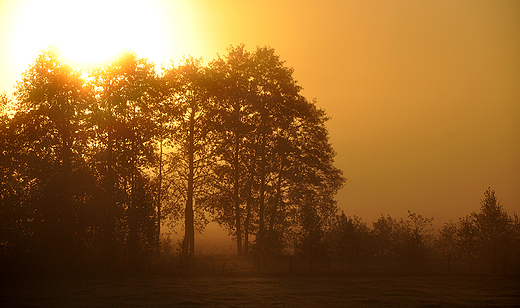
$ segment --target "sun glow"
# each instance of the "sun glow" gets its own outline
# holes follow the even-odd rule
[[[165,33],[168,28],[167,21],[161,10],[160,3],[149,0],[89,0],[83,1],[51,0],[45,1],[27,0],[18,12],[15,40],[18,62],[27,64],[40,50],[50,45],[54,45],[66,58],[79,64],[89,65],[98,64],[108,60],[124,50],[130,50],[157,63],[167,60],[167,40],[176,39]]]

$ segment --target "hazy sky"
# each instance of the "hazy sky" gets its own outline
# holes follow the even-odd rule
[[[209,61],[231,44],[245,43],[249,50],[268,44],[295,70],[294,76],[304,88],[303,94],[310,99],[317,98],[319,104],[332,118],[328,124],[332,143],[337,153],[336,163],[348,180],[336,198],[347,215],[358,215],[370,224],[382,213],[398,218],[406,216],[407,210],[434,218],[437,225],[479,210],[479,202],[488,186],[493,188],[506,211],[520,213],[520,1],[264,1],[125,1],[125,8],[107,5],[108,1],[89,2],[88,16],[81,15],[85,10],[68,11],[51,16],[52,24],[46,28],[45,10],[37,9],[37,16],[25,12],[35,1],[0,0],[0,91],[12,92],[12,86],[40,48],[45,48],[47,32],[62,33],[61,40],[71,42],[82,36],[100,51],[119,37],[133,49],[158,61],[168,58],[178,61],[184,53]],[[128,11],[134,5],[149,17],[122,18],[108,25],[98,22],[103,18],[114,20],[118,10]],[[81,31],[70,24],[81,20]],[[138,32],[139,25],[151,30]],[[40,20],[33,24],[25,18]],[[129,35],[124,29],[134,29]],[[51,6],[61,1],[51,1]],[[85,29],[91,20],[92,26]]]

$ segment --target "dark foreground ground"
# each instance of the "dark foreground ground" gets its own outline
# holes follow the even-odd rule
[[[13,283],[3,282],[0,286],[0,307],[286,307],[290,306],[301,307],[520,307],[520,280],[516,278],[494,277],[438,277],[205,277],[201,278],[165,277],[102,279],[67,279]]]

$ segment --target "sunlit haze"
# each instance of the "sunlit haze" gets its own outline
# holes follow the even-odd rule
[[[295,71],[294,75],[308,99],[317,98],[318,103],[332,118],[328,123],[332,143],[337,154],[336,166],[343,170],[347,183],[337,196],[339,206],[348,215],[360,216],[369,223],[378,218],[381,213],[403,218],[409,210],[435,219],[436,226],[478,210],[484,191],[491,186],[508,213],[520,211],[520,1],[152,1],[114,1],[104,0],[74,1],[0,0],[0,91],[12,92],[16,81],[41,49],[53,43],[71,60],[81,63],[95,63],[109,59],[123,49],[130,49],[157,62],[179,61],[184,53],[203,58],[205,63],[225,52],[227,46],[244,43],[249,50],[269,44]]]
[[[3,40],[3,54],[10,55],[11,68],[15,70],[25,69],[40,50],[53,45],[69,60],[81,65],[85,64],[89,65],[102,63],[112,58],[124,50],[130,50],[157,63],[166,62],[169,58],[182,56],[177,49],[180,28],[176,27],[177,23],[182,21],[181,14],[186,14],[182,2],[169,5],[173,12],[164,11],[164,3],[157,1],[138,0],[122,1],[106,1],[100,0],[78,1],[52,0],[45,1],[31,0],[22,1],[1,1],[4,17],[2,22]]]

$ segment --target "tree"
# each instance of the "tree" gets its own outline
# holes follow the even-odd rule
[[[247,141],[251,142],[252,120],[252,98],[251,77],[252,73],[251,54],[245,50],[244,44],[235,47],[229,47],[225,58],[219,57],[209,63],[209,67],[213,82],[211,91],[216,100],[218,112],[215,113],[215,125],[218,135],[217,139],[219,143],[217,152],[219,164],[216,173],[220,180],[219,194],[215,196],[211,210],[219,223],[226,226],[236,237],[238,254],[242,254],[242,238],[243,234],[242,221],[242,204],[245,197],[240,195],[245,183],[245,166],[249,163],[255,163],[250,159],[252,152],[245,146]]]
[[[147,192],[151,189],[150,176],[146,173],[154,165],[154,143],[157,127],[153,114],[158,85],[153,63],[139,57],[134,53],[126,52],[93,74],[93,82],[99,93],[97,94],[98,102],[93,122],[97,136],[92,164],[95,166],[99,185],[103,187],[105,204],[105,255],[108,263],[114,263],[118,255],[123,255],[121,249],[127,253],[129,264],[136,264],[137,260],[149,252],[151,233],[155,234],[157,229],[154,223],[149,223],[156,217],[152,195]],[[115,247],[120,247],[119,253]]]
[[[334,167],[334,152],[328,138],[325,112],[299,94],[301,88],[292,77],[293,72],[270,47],[258,47],[253,53],[240,46],[228,48],[228,54],[203,67],[201,61],[192,58],[184,59],[180,65],[167,67],[159,77],[152,62],[126,51],[104,66],[81,70],[70,65],[52,48],[42,52],[17,85],[15,108],[6,114],[6,106],[12,105],[6,95],[1,97],[0,142],[2,148],[0,165],[1,219],[0,248],[3,256],[31,255],[33,264],[46,264],[57,268],[61,256],[68,256],[67,267],[89,263],[109,271],[118,269],[118,265],[139,266],[151,252],[160,250],[160,229],[164,216],[176,220],[184,215],[185,235],[182,252],[190,256],[194,255],[195,230],[203,228],[208,221],[205,216],[206,210],[237,239],[237,253],[247,252],[252,242],[256,251],[276,254],[298,241],[303,253],[309,253],[326,242],[325,236],[337,211],[334,196],[344,181],[341,171]]]
[[[303,188],[318,199],[313,205],[322,209],[335,209],[334,194],[343,183],[341,172],[333,166],[334,153],[328,141],[328,133],[324,124],[327,119],[324,112],[298,94],[301,89],[292,77],[293,69],[287,67],[271,47],[258,47],[255,52],[249,53],[241,46],[230,47],[225,58],[218,58],[210,63],[210,70],[215,76],[215,95],[218,107],[216,117],[219,136],[219,162],[217,175],[220,179],[219,198],[214,202],[216,219],[234,232],[238,252],[242,253],[242,238],[244,238],[244,248],[248,249],[250,232],[255,230],[256,251],[271,250],[278,250],[285,245],[283,239],[290,220],[286,215],[297,208],[303,209],[303,204],[297,205],[305,193],[299,190]]]
[[[189,57],[182,62],[178,67],[171,67],[165,72],[164,80],[168,89],[167,100],[171,111],[170,118],[174,127],[171,135],[173,146],[174,155],[171,156],[176,167],[171,170],[176,173],[177,178],[169,178],[176,183],[177,192],[183,194],[176,199],[184,200],[185,235],[183,242],[183,251],[186,255],[194,256],[195,228],[197,222],[202,229],[207,222],[204,216],[204,194],[208,194],[210,190],[209,186],[214,164],[215,141],[214,129],[212,125],[213,105],[207,89],[207,75],[199,60]],[[194,207],[196,198],[199,203],[197,211],[199,218],[195,221],[195,214]]]
[[[79,176],[83,167],[83,154],[85,150],[85,118],[87,111],[87,90],[78,71],[69,65],[52,47],[41,52],[32,65],[23,73],[21,81],[17,83],[15,95],[17,99],[13,117],[7,129],[10,133],[9,140],[14,143],[10,151],[11,171],[16,177],[25,196],[23,201],[19,199],[17,206],[26,207],[28,214],[25,218],[29,223],[33,240],[39,243],[31,248],[40,247],[40,252],[33,252],[40,255],[40,261],[56,270],[62,267],[70,268],[75,255],[74,235],[78,232],[76,222],[81,200],[76,184],[81,183]]]
[[[330,248],[325,238],[325,232],[322,219],[319,214],[316,207],[309,206],[307,205],[302,208],[298,214],[299,231],[297,235],[297,240],[296,251],[298,255],[306,259],[310,266],[311,271],[315,269],[316,264],[322,261],[328,260],[329,252]],[[312,196],[302,194],[303,198]]]
[[[449,275],[451,272],[451,265],[453,256],[457,253],[457,224],[450,221],[444,225],[439,232],[437,240],[437,246],[440,252],[447,260],[447,271]]]
[[[480,254],[479,231],[476,222],[476,213],[471,214],[466,216],[459,219],[457,226],[457,250],[459,257],[466,262],[470,263],[472,269],[474,264]]]
[[[399,254],[403,261],[415,268],[417,264],[425,263],[428,253],[428,247],[432,247],[433,237],[433,230],[431,226],[434,218],[426,218],[419,214],[408,211],[407,220],[402,222],[404,234],[403,235]]]
[[[347,263],[352,272],[354,268],[354,264],[367,260],[370,255],[370,231],[367,225],[358,216],[348,217],[343,213],[336,216],[336,220],[330,235],[332,238],[334,248],[340,259],[342,272],[344,269],[344,263]]]
[[[475,225],[479,232],[478,236],[481,255],[492,264],[493,273],[496,273],[498,264],[502,264],[507,275],[507,261],[511,256],[513,249],[513,240],[514,236],[512,230],[512,223],[511,219],[500,204],[495,195],[495,191],[488,188],[485,193],[485,197],[481,202],[481,207],[480,212],[474,215],[475,219]]]
[[[269,239],[269,236],[274,237],[273,226],[278,206],[281,200],[280,196],[284,164],[283,157],[278,154],[284,155],[287,147],[281,146],[280,142],[292,123],[298,115],[297,106],[304,101],[299,94],[301,87],[297,85],[292,76],[294,70],[285,66],[284,62],[275,53],[274,49],[267,47],[259,47],[252,55],[251,61],[252,69],[249,79],[251,83],[251,95],[253,116],[256,120],[253,127],[256,141],[255,155],[258,162],[259,192],[259,203],[257,243],[260,247],[274,243],[273,238]],[[267,220],[268,215],[272,217]]]
[[[392,218],[390,215],[386,216],[381,215],[376,222],[373,222],[373,234],[376,248],[375,255],[378,257],[386,260],[391,259],[395,259],[398,255],[398,248],[400,228],[399,223],[396,219]]]

